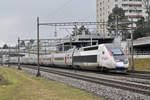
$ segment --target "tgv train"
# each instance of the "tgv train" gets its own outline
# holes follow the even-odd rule
[[[98,70],[108,71],[107,70],[121,71],[125,72],[128,69],[129,63],[127,55],[124,53],[120,47],[114,44],[99,44],[101,45],[97,45],[84,47],[77,49],[71,49],[66,52],[60,53],[56,53],[48,55],[41,55],[40,58],[40,65],[50,66],[57,67],[61,67],[76,68],[81,69]],[[37,64],[37,56],[35,55],[29,55],[31,56],[27,56],[21,57],[21,63],[24,64]],[[17,58],[12,58],[10,61],[10,63],[17,63]]]

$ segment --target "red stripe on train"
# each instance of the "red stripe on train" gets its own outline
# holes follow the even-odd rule
[[[65,56],[65,64],[67,64],[67,56]]]

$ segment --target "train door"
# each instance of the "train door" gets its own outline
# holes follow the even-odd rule
[[[66,55],[67,59],[66,64],[67,66],[71,66],[72,64],[72,53],[69,53]]]
[[[72,68],[73,66],[72,67],[73,63],[73,57],[75,49],[76,48],[72,49],[66,53],[67,59],[66,63],[68,64],[66,65]]]
[[[52,65],[53,63],[53,56],[51,55],[50,57],[49,55],[50,61],[49,65]]]

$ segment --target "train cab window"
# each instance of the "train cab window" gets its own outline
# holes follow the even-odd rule
[[[121,49],[117,48],[113,49],[110,49],[111,53],[115,56],[122,55],[124,55],[123,51]]]
[[[102,54],[104,55],[105,53],[103,50]]]

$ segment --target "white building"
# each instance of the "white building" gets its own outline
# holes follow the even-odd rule
[[[112,14],[112,10],[114,7],[118,7],[123,8],[124,12],[125,10],[125,15],[129,18],[130,22],[131,20],[136,21],[140,18],[142,17],[146,17],[146,10],[144,9],[143,0],[97,0],[97,19],[96,17],[97,22],[106,22],[108,21],[108,17],[111,12]],[[108,36],[107,35],[107,32],[106,25],[104,26],[99,26],[101,25],[97,26],[98,32],[100,32],[100,34],[104,37]]]

